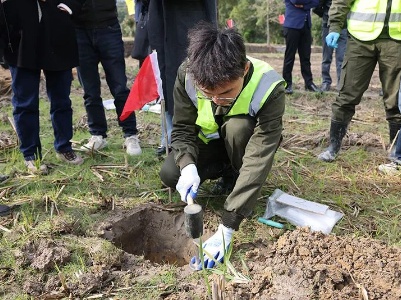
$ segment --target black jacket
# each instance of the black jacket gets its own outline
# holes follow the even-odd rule
[[[187,37],[189,29],[195,26],[198,22],[203,21],[211,22],[217,24],[217,0],[150,0],[149,7],[148,33],[150,47],[158,52],[158,60],[163,87],[164,98],[166,102],[166,109],[172,117],[174,111],[173,90],[178,68],[185,58],[188,45],[188,41]]]
[[[7,36],[6,29],[6,25],[4,12],[3,5],[3,4],[0,0],[0,64],[3,64],[4,52],[6,45],[6,34]]]
[[[80,28],[103,28],[118,22],[118,17],[116,4],[116,0],[85,0],[80,14],[75,16],[74,19],[76,26]]]
[[[7,45],[4,56],[7,63],[14,66],[31,69],[42,69],[52,71],[57,71],[70,69],[78,65],[78,53],[74,26],[70,14],[61,10],[57,6],[62,2],[71,9],[73,14],[79,11],[82,3],[78,0],[49,0],[45,1],[19,0],[7,0],[3,4],[7,25],[1,24],[0,31],[0,35],[5,36],[5,44]],[[42,15],[39,23],[39,17],[38,2]]]

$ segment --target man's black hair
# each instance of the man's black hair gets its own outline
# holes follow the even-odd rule
[[[188,37],[189,41],[188,52],[188,70],[192,75],[196,84],[204,88],[213,89],[229,81],[235,80],[243,76],[247,60],[244,40],[238,31],[234,28],[219,29],[212,23],[202,22],[189,31]]]

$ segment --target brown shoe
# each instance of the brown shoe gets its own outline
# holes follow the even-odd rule
[[[57,155],[59,159],[70,164],[79,165],[83,163],[83,161],[82,157],[78,155],[72,150],[64,152],[58,152]]]

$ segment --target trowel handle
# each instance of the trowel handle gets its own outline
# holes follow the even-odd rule
[[[189,205],[194,204],[194,199],[196,198],[197,194],[198,193],[193,191],[192,186],[188,191],[186,198],[188,206]]]

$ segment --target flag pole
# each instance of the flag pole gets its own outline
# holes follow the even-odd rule
[[[168,135],[167,124],[166,115],[165,102],[164,97],[162,97],[161,102],[161,106],[162,122],[164,133],[164,139],[166,151],[166,158],[169,154]],[[170,187],[168,187],[168,198],[170,204],[172,201],[172,188]]]
[[[164,131],[165,141],[166,151],[166,155],[168,155],[169,154],[167,126],[166,113],[166,108],[163,89],[162,86],[162,82],[160,74],[160,69],[159,67],[157,55],[158,55],[156,50],[152,50],[152,54],[156,54],[156,58],[154,61],[154,65],[155,65],[153,70],[155,74],[155,77],[157,85],[158,93],[160,101],[161,107],[161,111],[162,117],[161,115],[162,126]],[[168,186],[168,199],[171,204],[172,201],[172,188]]]

